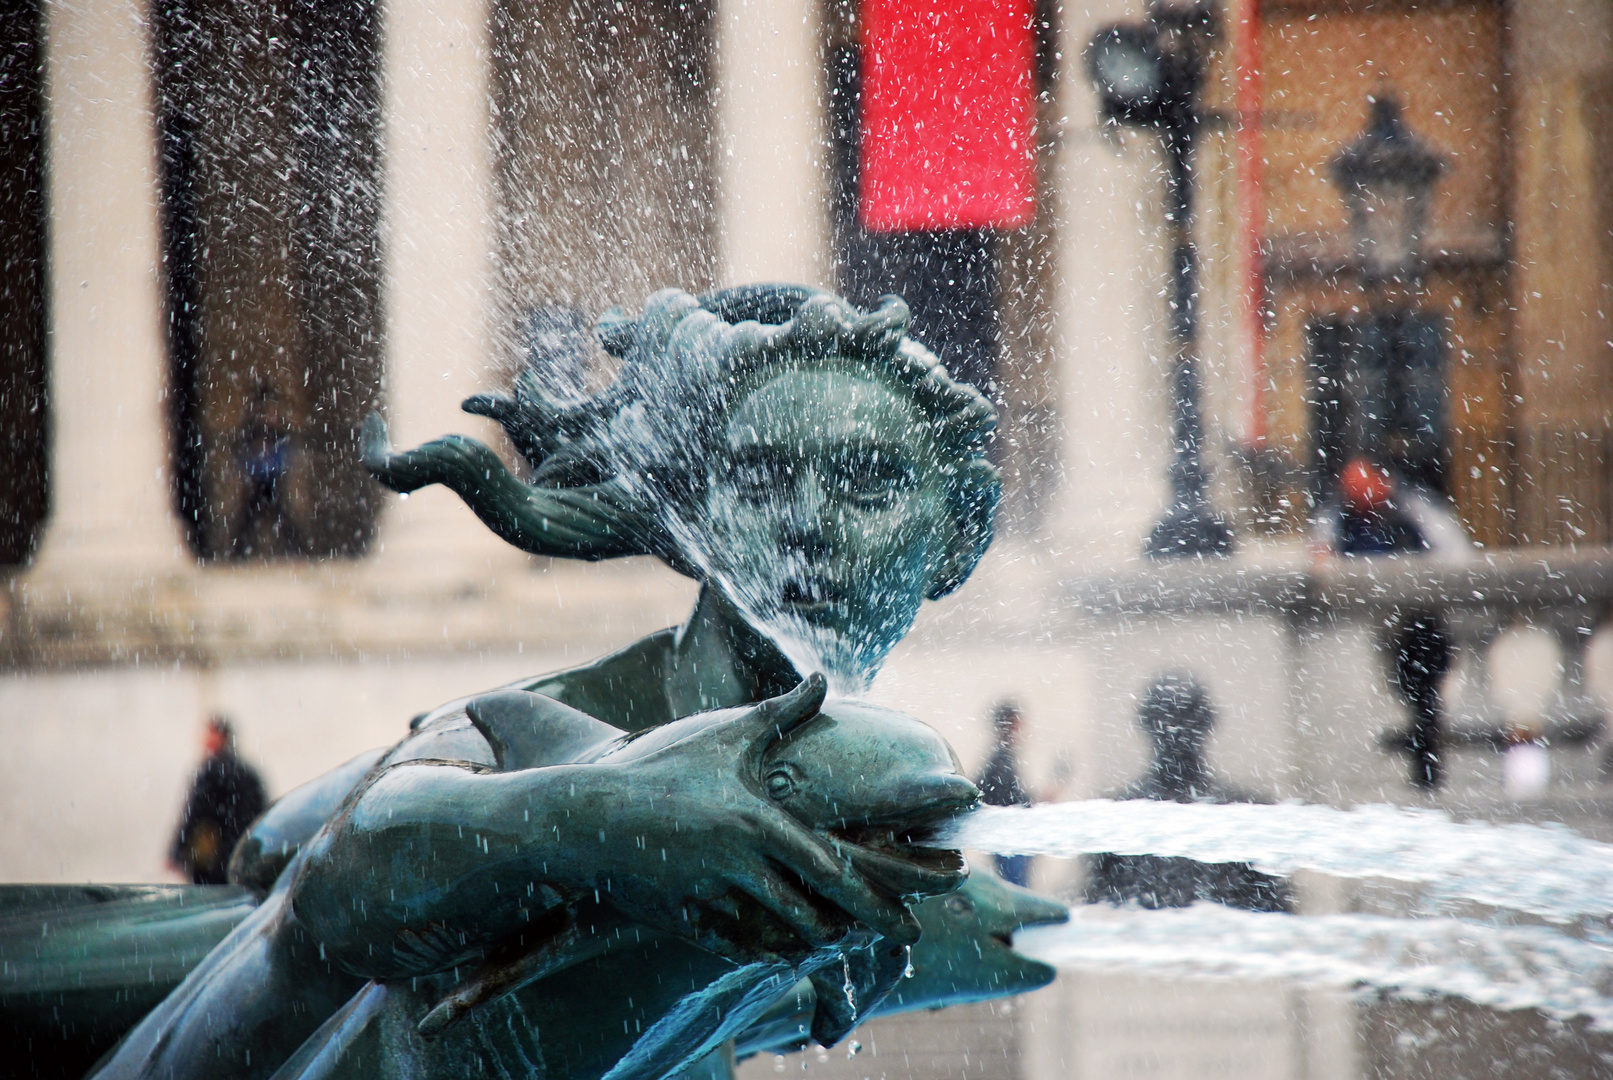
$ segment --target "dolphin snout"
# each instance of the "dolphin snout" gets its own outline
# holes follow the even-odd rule
[[[966,777],[953,773],[927,776],[916,786],[919,790],[915,792],[915,804],[936,815],[951,814],[968,810],[977,805],[981,797],[980,789]]]
[[[952,772],[933,772],[904,776],[884,776],[872,783],[858,819],[848,819],[845,824],[869,826],[901,833],[921,830],[976,806],[980,798],[980,790],[965,777]]]
[[[971,876],[969,889],[973,912],[979,920],[982,933],[1005,940],[1018,930],[1034,926],[1063,923],[1069,920],[1069,909],[1063,903],[1011,884],[988,873]]]
[[[1055,900],[1031,893],[1016,896],[1011,911],[1011,925],[1005,929],[1008,933],[1029,927],[1069,922],[1069,910],[1067,906]]]

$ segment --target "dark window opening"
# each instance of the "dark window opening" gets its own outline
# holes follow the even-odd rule
[[[1343,465],[1354,456],[1364,456],[1397,472],[1408,481],[1435,491],[1445,490],[1446,386],[1444,367],[1445,319],[1428,313],[1390,312],[1349,319],[1317,319],[1308,328],[1312,386],[1310,403],[1315,493],[1319,506],[1334,492]]]
[[[0,177],[0,309],[0,565],[24,564],[34,551],[47,512],[48,478],[46,340],[46,235],[43,163],[43,103],[41,34],[43,9],[38,0],[0,0]]]
[[[217,0],[173,0],[155,10],[174,445],[177,507],[195,554],[204,558],[313,557],[362,553],[373,534],[378,502],[359,458],[357,431],[376,399],[380,380],[378,215],[379,161],[378,13],[372,0],[297,0],[239,5]]]

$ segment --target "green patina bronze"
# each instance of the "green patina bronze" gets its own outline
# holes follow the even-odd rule
[[[972,803],[975,794],[934,732],[899,714],[825,697],[824,669],[839,688],[862,687],[910,625],[923,599],[943,596],[965,580],[988,543],[997,476],[983,455],[994,412],[906,335],[906,307],[893,297],[869,314],[814,289],[763,285],[697,297],[671,290],[653,296],[639,317],[607,316],[599,338],[622,363],[613,384],[592,398],[562,399],[529,371],[511,396],[471,398],[465,408],[499,419],[531,470],[522,480],[480,442],[456,436],[394,454],[377,419],[367,427],[367,462],[381,481],[399,492],[443,482],[503,538],[531,552],[589,559],[653,553],[704,585],[691,619],[592,664],[446,705],[420,719],[397,748],[360,759],[276,803],[236,851],[231,878],[264,897],[95,1072],[104,1077],[458,1076],[471,1069],[559,1079],[659,1080],[683,1071],[723,1072],[721,1044],[753,1027],[796,1023],[827,1044],[876,1011],[1022,991],[1052,975],[1003,946],[1004,921],[962,920],[945,903],[964,877],[958,857],[904,842],[910,832]],[[987,910],[1011,911],[1016,902],[991,894]],[[902,980],[915,941],[915,979]]]
[[[599,328],[600,341],[622,364],[613,384],[590,398],[562,402],[529,370],[510,397],[472,397],[465,408],[500,420],[532,471],[531,483],[515,477],[486,445],[454,435],[405,453],[389,453],[379,420],[367,427],[368,461],[383,483],[405,493],[432,482],[448,485],[502,538],[533,553],[594,559],[649,553],[712,586],[722,601],[712,608],[724,622],[764,638],[777,657],[756,656],[752,668],[767,673],[822,669],[842,688],[860,689],[911,625],[922,599],[944,597],[966,579],[989,543],[1000,483],[985,454],[996,413],[978,391],[952,380],[930,351],[906,336],[907,307],[893,296],[868,314],[827,293],[795,286],[749,286],[699,297],[671,289],[652,296],[637,319],[608,315]]]
[[[868,956],[863,990],[876,997],[901,974],[903,945],[919,936],[903,901],[956,888],[964,873],[954,854],[908,849],[891,838],[972,804],[976,794],[934,732],[901,715],[843,702],[820,709],[824,682],[815,678],[768,704],[700,714],[630,736],[546,696],[515,690],[480,697],[437,717],[396,748],[284,872],[275,890],[127,1040],[102,1075],[270,1075],[302,1053],[306,1062],[285,1076],[461,1075],[479,1061],[520,1074],[540,1061],[571,1061],[563,1074],[638,1080],[676,1072],[740,1029],[801,977],[836,968],[850,951]],[[477,740],[486,762],[440,756],[452,739]],[[796,883],[816,878],[823,890],[811,896]],[[620,992],[577,994],[594,982]],[[296,986],[295,997],[259,990]]]
[[[1048,984],[1056,974],[1051,967],[1013,951],[1009,937],[1020,928],[1064,922],[1070,917],[1065,905],[1008,883],[976,868],[956,893],[925,899],[913,908],[924,932],[911,952],[912,972],[858,1019],[862,1020],[920,1009],[932,1009],[1019,994]],[[803,979],[743,1032],[735,1042],[739,1059],[763,1052],[782,1053],[797,1050],[817,1038],[818,985]]]

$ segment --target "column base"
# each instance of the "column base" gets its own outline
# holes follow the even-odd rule
[[[1176,504],[1155,524],[1145,543],[1144,553],[1151,558],[1226,556],[1233,554],[1233,531],[1205,501]]]

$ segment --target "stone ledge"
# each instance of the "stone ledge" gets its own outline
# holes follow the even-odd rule
[[[164,577],[18,575],[0,588],[0,669],[20,670],[164,663],[211,665],[247,660],[461,653],[485,649],[554,649],[567,645],[602,652],[643,634],[680,622],[692,607],[696,586],[652,559],[629,559],[597,564],[534,560],[499,574],[428,584],[360,560],[246,565],[198,565]]]
[[[1298,549],[1280,549],[1222,560],[1194,559],[1153,563],[1110,572],[1064,574],[1060,584],[1062,602],[1079,613],[1108,616],[1242,612],[1301,615],[1329,612],[1372,614],[1403,607],[1474,608],[1596,605],[1613,597],[1613,548],[1538,547],[1479,553],[1472,562],[1452,563],[1421,556],[1360,558],[1330,556],[1317,559]]]

